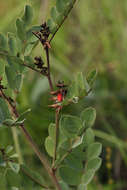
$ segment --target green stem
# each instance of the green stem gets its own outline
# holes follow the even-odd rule
[[[23,164],[23,160],[20,147],[18,136],[17,132],[17,128],[13,127],[11,129],[13,137],[15,148],[16,152],[18,155],[18,160],[19,164]]]
[[[55,120],[56,126],[55,130],[56,128],[55,135],[55,143],[54,154],[52,166],[53,169],[55,164],[57,153],[57,147],[58,143],[59,131],[59,117],[60,109],[59,107],[56,111],[56,120],[55,118],[56,122]]]

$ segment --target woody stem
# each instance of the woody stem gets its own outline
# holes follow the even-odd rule
[[[51,168],[49,163],[45,156],[39,149],[37,145],[33,140],[31,136],[24,126],[24,124],[21,124],[19,127],[22,131],[25,137],[29,143],[31,147],[37,156],[40,160],[42,164],[46,170],[52,181],[57,190],[61,190],[61,188],[56,177],[56,176],[53,171],[52,168]],[[15,119],[19,117],[19,114],[15,106],[14,107],[10,100],[4,93],[1,89],[1,94],[2,98],[4,98],[7,103],[9,107],[12,112],[12,114]]]

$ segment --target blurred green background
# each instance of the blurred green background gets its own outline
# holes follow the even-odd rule
[[[97,68],[98,74],[93,91],[90,96],[80,101],[78,105],[67,106],[63,111],[65,113],[70,113],[77,115],[87,106],[94,106],[97,111],[97,116],[96,123],[94,127],[97,139],[103,143],[103,151],[102,153],[103,163],[101,168],[94,179],[91,185],[89,185],[88,190],[126,190],[127,188],[127,125],[127,0],[104,0],[100,1],[96,0],[80,0],[75,7],[64,24],[55,37],[52,43],[51,58],[51,63],[52,77],[55,84],[59,80],[64,80],[68,85],[74,77],[77,71],[82,71],[86,75],[92,68]],[[21,112],[30,107],[32,111],[27,118],[26,126],[29,131],[42,150],[44,151],[44,140],[47,135],[47,129],[50,122],[54,120],[54,112],[46,106],[50,104],[48,92],[48,83],[46,79],[37,75],[37,74],[29,70],[24,78],[24,82],[21,93],[17,96],[19,112]],[[17,17],[22,15],[25,4],[32,4],[34,9],[35,17],[33,24],[41,24],[49,15],[49,10],[56,1],[44,0],[5,0],[0,0],[0,32],[7,34],[7,32],[15,32],[15,22]],[[22,174],[16,175],[9,171],[6,176],[6,178],[1,177],[0,184],[1,190],[8,190],[10,186],[14,186],[19,187],[20,190],[40,190],[41,188],[32,182]],[[26,142],[20,130],[18,136],[19,137],[21,150],[25,163],[32,169],[44,174],[46,180],[48,180],[42,167],[40,169],[40,163]],[[9,144],[14,144],[11,131],[8,129],[0,130],[0,146],[5,147]],[[33,57],[36,55],[43,55],[43,50],[39,44],[33,53]],[[110,160],[106,159],[110,153]]]

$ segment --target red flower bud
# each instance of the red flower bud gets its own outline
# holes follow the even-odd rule
[[[57,96],[57,101],[60,102],[63,100],[63,95],[60,93],[58,93]]]

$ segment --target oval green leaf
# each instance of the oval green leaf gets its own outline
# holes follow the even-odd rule
[[[31,6],[30,5],[26,5],[25,8],[24,15],[22,19],[24,22],[26,26],[30,24],[31,24],[33,17],[33,10]]]
[[[45,147],[48,154],[52,157],[54,156],[54,143],[53,139],[49,136],[48,136],[45,141]]]
[[[95,171],[96,171],[100,168],[102,161],[102,159],[98,157],[96,158],[95,158],[91,160],[89,160],[86,166],[86,170],[93,169]]]
[[[81,177],[81,172],[78,172],[78,171],[67,166],[63,166],[59,169],[59,173],[63,181],[70,185],[78,185],[80,183]]]
[[[86,152],[87,154],[87,160],[91,160],[97,157],[101,154],[102,148],[102,144],[97,142],[95,143],[93,143],[89,145]]]
[[[1,125],[3,121],[9,118],[11,118],[10,113],[8,107],[6,103],[3,99],[0,98],[0,123]]]
[[[83,137],[83,138],[82,142],[84,146],[88,146],[92,143],[94,142],[95,136],[93,130],[90,128],[88,128],[85,133]]]
[[[95,172],[94,170],[90,169],[89,171],[88,169],[82,177],[82,184],[87,185],[90,183],[94,176]]]
[[[85,127],[88,128],[88,127],[92,127],[95,121],[96,117],[96,110],[94,108],[90,107],[88,108],[87,108],[83,111],[82,111],[81,115],[81,119],[84,124],[85,122]]]
[[[81,121],[78,117],[69,115],[63,115],[60,120],[60,129],[67,137],[71,138],[76,137],[78,133],[82,127]]]
[[[10,54],[16,56],[17,54],[18,49],[17,51],[17,45],[16,36],[15,38],[14,34],[10,33],[8,33],[8,44],[10,52]]]
[[[26,34],[24,24],[22,20],[18,18],[16,21],[17,34],[20,40],[24,41],[25,39],[26,41]]]

